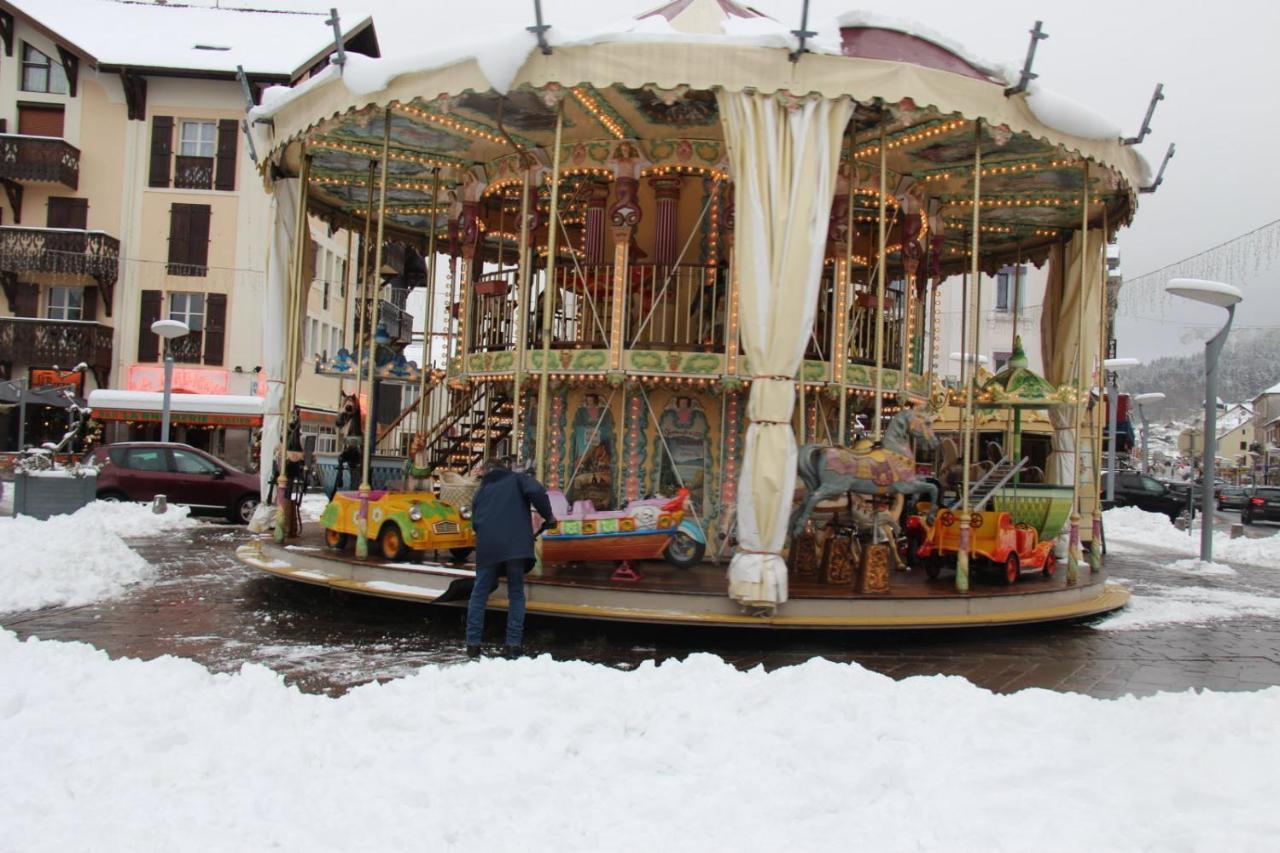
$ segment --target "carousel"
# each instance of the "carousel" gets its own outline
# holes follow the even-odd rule
[[[468,533],[469,474],[484,457],[513,457],[550,489],[559,524],[542,538],[542,560],[527,582],[529,613],[582,618],[684,624],[841,629],[988,625],[1078,618],[1122,607],[1129,593],[1105,579],[1097,482],[1100,408],[1089,404],[1105,348],[1105,245],[1132,217],[1151,171],[1132,145],[1091,112],[1048,91],[1011,79],[921,34],[854,14],[841,19],[838,43],[797,42],[785,25],[729,0],[680,0],[639,16],[627,30],[556,42],[554,25],[534,27],[522,61],[510,43],[406,63],[349,56],[295,89],[268,90],[249,120],[276,215],[266,313],[280,321],[262,452],[284,451],[280,427],[300,368],[368,384],[396,381],[410,389],[403,413],[380,427],[356,393],[352,475],[325,515],[347,525],[290,525],[239,549],[241,561],[288,580],[416,602],[461,603],[473,573],[462,538],[432,544],[403,529],[385,549],[381,503],[408,494],[397,513],[437,518],[451,536]],[[1041,335],[1045,376],[1031,375],[1021,359],[995,378],[970,368],[948,388],[939,369],[940,291],[1023,262],[1049,266]],[[322,364],[302,365],[295,354],[307,214],[360,234],[363,296],[356,304],[356,345]],[[422,258],[424,364],[379,349],[378,290],[387,256]],[[967,286],[964,319],[973,351],[980,347],[981,288]],[[369,481],[378,458],[406,459],[402,480]],[[1000,432],[998,459],[983,436]]]

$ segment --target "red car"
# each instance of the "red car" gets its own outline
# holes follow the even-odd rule
[[[170,502],[187,505],[196,511],[218,510],[234,523],[248,523],[260,499],[258,478],[235,469],[204,451],[183,444],[152,442],[126,442],[95,448],[94,455],[100,462],[105,459],[110,461],[99,473],[97,479],[97,498],[103,500],[150,502],[156,494],[164,494]]]

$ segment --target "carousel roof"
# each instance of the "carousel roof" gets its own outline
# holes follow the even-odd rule
[[[1015,338],[1013,352],[1007,364],[1001,371],[981,382],[978,391],[979,404],[986,408],[1045,408],[1056,403],[1069,402],[1072,393],[1070,389],[1058,389],[1028,368],[1028,362],[1020,337]]]
[[[1090,169],[1088,193],[1095,220],[1107,205],[1113,229],[1133,213],[1136,189],[1150,180],[1146,162],[1090,111],[1043,89],[1007,98],[1002,72],[921,28],[866,15],[841,16],[839,30],[808,41],[809,53],[790,61],[797,44],[789,26],[730,0],[675,0],[607,29],[589,32],[547,31],[550,53],[544,54],[520,21],[469,44],[453,43],[417,56],[383,59],[349,55],[345,68],[331,66],[296,88],[269,88],[255,114],[260,144],[287,173],[297,173],[302,141],[311,155],[312,207],[338,221],[361,222],[370,199],[369,164],[380,157],[385,114],[391,123],[386,222],[393,236],[420,241],[433,226],[442,231],[464,189],[479,179],[497,211],[504,191],[516,193],[526,153],[547,167],[554,142],[557,105],[563,99],[562,181],[582,183],[614,179],[620,160],[634,166],[637,178],[668,171],[712,177],[727,176],[728,162],[715,92],[716,88],[855,97],[854,139],[841,158],[856,161],[857,219],[873,215],[880,130],[885,127],[892,204],[909,193],[928,199],[935,232],[946,234],[945,263],[963,264],[972,216],[972,177],[975,146],[982,149],[982,238],[984,256],[1005,253],[1035,260],[1080,225],[1080,199],[1085,192],[1082,157],[1107,167]],[[515,230],[483,215],[488,232]],[[431,193],[437,168],[442,181],[438,198]],[[543,184],[541,204],[546,207],[550,188]]]

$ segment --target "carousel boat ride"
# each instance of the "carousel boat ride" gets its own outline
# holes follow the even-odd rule
[[[1089,405],[1108,340],[1105,244],[1134,216],[1139,192],[1153,185],[1148,164],[1106,121],[1044,89],[1006,78],[959,50],[905,27],[854,14],[842,17],[837,41],[799,42],[787,26],[729,0],[678,0],[638,17],[628,29],[557,43],[555,23],[534,28],[526,56],[511,57],[512,41],[407,63],[348,56],[295,89],[268,89],[248,119],[276,207],[267,309],[286,333],[273,364],[262,452],[280,445],[282,414],[291,411],[307,215],[362,236],[357,342],[314,369],[371,388],[398,381],[412,392],[394,423],[379,429],[366,402],[357,484],[336,497],[328,519],[242,546],[241,561],[284,579],[376,596],[458,606],[475,571],[444,543],[430,548],[375,531],[373,512],[418,477],[445,487],[431,505],[465,527],[468,474],[487,456],[518,458],[557,496],[557,526],[541,539],[541,564],[526,580],[529,613],[663,624],[835,629],[955,627],[1075,619],[1123,607],[1129,593],[1106,580],[1098,489],[1100,407]],[[1022,360],[994,378],[968,365],[948,388],[939,365],[940,290],[1024,261],[1047,267],[1048,285],[1040,322],[1044,377],[1028,373]],[[385,256],[416,257],[426,298],[424,366],[378,350],[375,313]],[[963,320],[972,351],[981,347],[981,288],[967,286]],[[411,459],[403,482],[369,482],[378,458]],[[988,459],[983,436],[1001,433],[999,458]],[[424,495],[396,506],[402,517],[430,502]]]

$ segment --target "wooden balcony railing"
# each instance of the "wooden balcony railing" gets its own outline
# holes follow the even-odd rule
[[[101,383],[105,382],[112,363],[112,328],[92,321],[68,321],[31,318],[0,318],[0,351],[8,361],[39,367],[69,369],[82,362],[93,368]]]
[[[20,183],[37,182],[59,183],[73,190],[78,189],[80,151],[62,139],[51,137],[30,136],[11,134],[0,134],[0,177]]]
[[[118,278],[120,245],[119,240],[102,232],[70,229],[30,228],[18,226],[0,226],[0,274],[18,274],[38,272],[89,276],[96,279],[103,292],[104,304],[110,316],[114,285]]]

